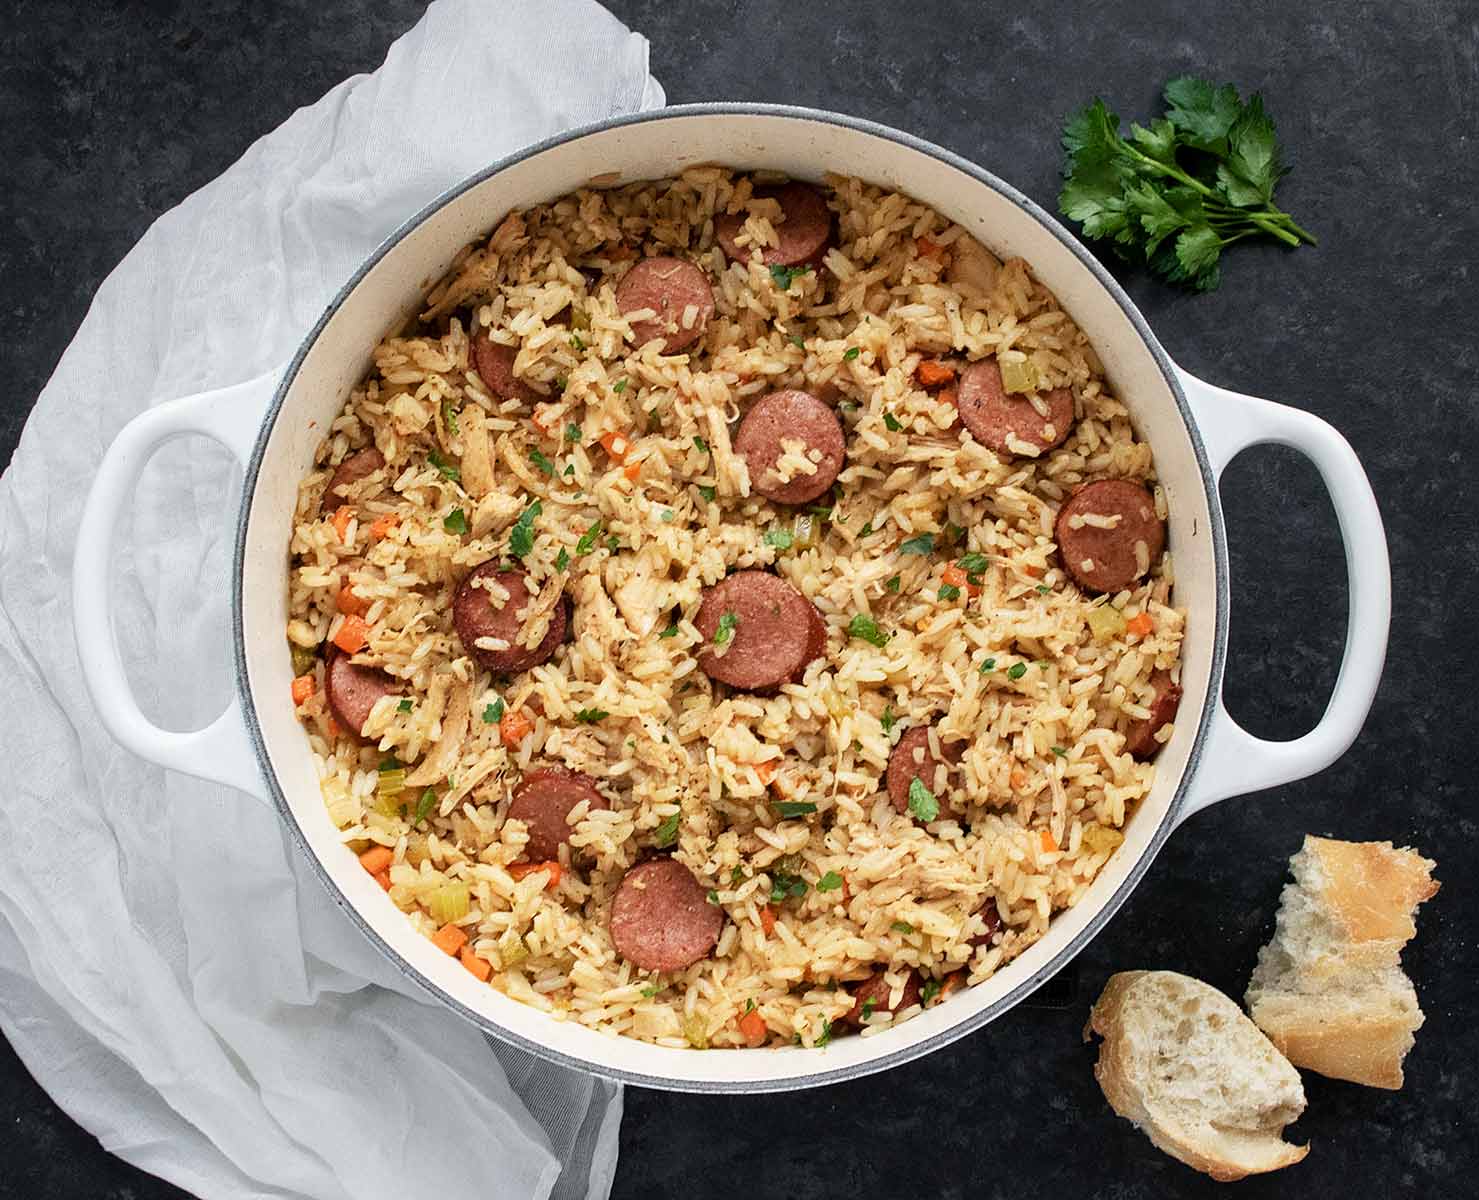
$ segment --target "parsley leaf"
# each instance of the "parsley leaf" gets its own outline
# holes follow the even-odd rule
[[[777,264],[769,268],[771,277],[776,287],[782,291],[788,291],[796,278],[809,272],[812,268],[805,266],[789,267]]]
[[[885,710],[883,715],[880,719],[880,724],[885,735],[889,735],[892,729],[899,719],[894,715],[891,704],[886,704]]]
[[[532,550],[534,542],[533,522],[542,514],[542,503],[536,499],[521,514],[510,531],[509,544],[509,552],[513,557],[522,559]]]
[[[865,1022],[870,1018],[877,1006],[877,1000],[873,997],[868,997],[864,1002],[862,1007],[861,1014],[862,1020]]]
[[[497,724],[501,719],[505,710],[505,705],[502,698],[497,698],[495,701],[485,706],[482,716],[483,722],[487,724]]]
[[[934,533],[924,533],[904,541],[899,547],[899,552],[907,554],[927,555],[933,552],[935,537]]]
[[[844,362],[850,362],[855,360],[859,357],[861,352],[859,347],[851,347],[846,351],[842,357]]]
[[[1267,235],[1294,247],[1317,240],[1273,203],[1274,189],[1287,170],[1273,124],[1256,93],[1245,104],[1235,87],[1187,76],[1171,80],[1163,91],[1167,115],[1144,126],[1131,124],[1128,138],[1120,133],[1120,119],[1098,98],[1070,117],[1063,130],[1064,180],[1059,199],[1060,212],[1081,224],[1085,238],[1108,240],[1117,254],[1172,281],[1203,291],[1218,287],[1222,249],[1247,236]]]
[[[700,436],[694,436],[693,440],[693,444],[702,454],[710,454],[710,448],[705,439]]]
[[[904,426],[891,413],[886,411],[884,414],[884,424],[889,431],[894,432],[902,430]]]
[[[659,848],[664,848],[675,843],[677,839],[681,813],[674,813],[665,819],[654,831],[654,844]]]
[[[737,614],[731,611],[726,611],[720,616],[716,630],[713,636],[713,643],[717,646],[723,646],[730,642],[740,620]]]
[[[901,578],[898,574],[889,578],[885,583],[885,587],[886,591],[896,594],[900,591]]]
[[[814,802],[791,801],[774,802],[773,807],[779,816],[783,818],[790,818],[815,813],[818,807]]]
[[[941,991],[941,983],[937,980],[931,979],[926,981],[921,990],[921,1006],[927,1006],[930,1002]]]
[[[1027,664],[1019,662],[1010,667],[1007,672],[1007,677],[1013,681],[1021,679],[1027,673]]]
[[[960,595],[960,590],[956,585],[944,584],[938,589],[938,599],[942,601],[952,601],[958,599]]]
[[[576,556],[581,557],[592,552],[603,528],[603,523],[602,519],[597,519],[587,530],[578,541],[576,547]]]
[[[451,435],[455,436],[460,432],[456,413],[452,406],[452,400],[449,398],[442,401],[441,410],[444,425]]]
[[[1043,584],[1038,584],[1035,589],[1039,595],[1044,595],[1052,591],[1051,585],[1045,583]]]
[[[801,335],[793,334],[787,340],[794,346],[798,348],[805,348],[805,343],[804,339]]]
[[[927,823],[935,821],[939,814],[938,800],[918,776],[911,780],[908,792],[908,808],[911,814],[922,822]]]
[[[598,723],[610,715],[607,711],[596,708],[585,708],[575,712],[574,717],[577,722],[589,724]]]
[[[438,799],[435,789],[427,788],[423,793],[418,802],[412,820],[412,824],[418,824],[429,816]]]
[[[969,575],[980,575],[988,569],[990,562],[987,556],[983,554],[973,552],[965,555],[958,559],[956,565]]]
[[[397,711],[401,713],[409,713],[413,711],[413,702],[409,699],[402,699],[397,706]]]
[[[467,534],[468,526],[464,510],[460,508],[455,508],[444,519],[443,524],[445,531],[458,535]]]
[[[769,530],[764,534],[762,539],[765,544],[782,551],[790,549],[794,543],[794,535],[788,530],[777,528]]]
[[[772,884],[770,898],[773,903],[779,903],[788,898],[798,898],[804,895],[808,889],[808,884],[800,877],[777,871],[771,875]]]
[[[677,623],[673,622],[659,634],[659,638],[666,639],[676,636],[680,631]]]
[[[837,871],[829,871],[816,882],[815,890],[819,892],[828,892],[840,889],[844,882],[842,877]]]
[[[624,377],[612,385],[612,391],[618,394],[622,393],[626,387],[628,382]]]
[[[874,619],[867,615],[859,613],[853,616],[848,626],[847,630],[849,637],[864,640],[879,648],[885,647],[889,639],[889,635],[881,629]]]
[[[995,669],[996,661],[994,657],[989,657],[983,661],[978,669],[978,673],[983,675]]]
[[[1056,756],[1063,757],[1067,757],[1068,752],[1063,746],[1056,746],[1051,747],[1052,751]]]
[[[908,923],[901,921],[894,921],[891,926],[892,931],[907,935],[914,933],[914,927]]]
[[[580,442],[582,435],[581,426],[573,422],[567,424],[565,431],[565,439],[572,442]]]
[[[460,469],[444,460],[440,454],[435,451],[430,451],[427,457],[429,464],[433,467],[447,479],[456,482],[460,480]]]
[[[701,496],[706,502],[711,503],[715,502],[717,494],[715,487],[708,485],[699,485],[698,490]]]
[[[568,568],[570,560],[569,553],[562,547],[557,556],[555,563],[557,570],[563,572]]]
[[[536,467],[547,476],[553,477],[555,473],[555,466],[538,448],[530,449],[529,456]]]

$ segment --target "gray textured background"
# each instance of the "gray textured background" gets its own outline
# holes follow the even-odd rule
[[[1020,1010],[934,1057],[851,1085],[775,1098],[701,1099],[629,1090],[616,1197],[629,1200],[735,1191],[756,1196],[920,1195],[935,1199],[1061,1194],[1124,1198],[1225,1194],[1154,1150],[1103,1104],[1078,1035],[1089,1003],[1110,971],[1138,966],[1183,969],[1238,994],[1270,925],[1287,858],[1305,831],[1414,843],[1439,861],[1445,890],[1425,911],[1407,961],[1429,1016],[1398,1095],[1308,1077],[1310,1111],[1293,1132],[1315,1144],[1307,1162],[1281,1175],[1239,1185],[1239,1196],[1371,1194],[1473,1195],[1479,1037],[1475,1032],[1474,786],[1459,764],[1478,734],[1469,681],[1476,660],[1475,391],[1475,97],[1479,90],[1479,9],[1461,0],[1411,3],[1079,4],[615,2],[609,6],[652,41],[653,68],[673,102],[734,98],[819,105],[905,128],[982,163],[1053,208],[1061,117],[1097,92],[1128,117],[1146,117],[1165,78],[1190,70],[1263,92],[1296,168],[1279,200],[1322,240],[1318,250],[1244,246],[1230,256],[1220,292],[1191,297],[1130,272],[1124,282],[1175,359],[1210,380],[1317,412],[1345,432],[1368,467],[1388,524],[1395,586],[1392,643],[1384,684],[1361,741],[1323,776],[1206,811],[1176,835],[1135,897],[1074,966],[1069,1008]],[[7,462],[30,406],[102,279],[157,215],[220,172],[256,138],[349,74],[372,69],[422,9],[411,1],[279,3],[11,2],[0,57],[7,181],[0,193],[0,276],[10,324],[1,352],[0,453]],[[1344,634],[1344,574],[1333,516],[1311,467],[1291,453],[1262,449],[1239,458],[1224,477],[1235,588],[1227,697],[1232,713],[1260,735],[1287,738],[1310,727],[1323,709]],[[183,1194],[112,1159],[52,1105],[0,1043],[0,1197],[154,1198]]]

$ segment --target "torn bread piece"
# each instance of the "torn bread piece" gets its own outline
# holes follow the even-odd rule
[[[1391,843],[1354,843],[1308,836],[1290,862],[1295,881],[1283,889],[1273,939],[1263,947],[1245,997],[1250,1016],[1294,1064],[1328,1076],[1380,1088],[1397,1089],[1403,1084],[1402,1062],[1424,1020],[1414,988],[1400,967],[1400,950],[1415,933],[1414,910],[1440,889],[1430,873],[1436,864],[1409,849],[1395,849]]]
[[[1283,1129],[1303,1113],[1306,1103],[1299,1074],[1228,996],[1200,981],[1168,971],[1131,971],[1113,975],[1092,1011],[1084,1037],[1097,1032],[1103,1039],[1094,1073],[1113,1110],[1139,1126],[1160,1150],[1222,1182],[1297,1164],[1308,1152],[1308,1146],[1293,1146],[1283,1140]]]

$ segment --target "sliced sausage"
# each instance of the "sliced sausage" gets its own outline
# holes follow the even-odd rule
[[[513,400],[523,403],[535,403],[547,398],[514,374],[514,362],[518,353],[517,347],[493,341],[486,330],[480,329],[472,339],[471,347],[474,367],[489,391],[499,398]]]
[[[755,188],[754,197],[778,200],[784,219],[775,226],[778,244],[762,248],[762,261],[769,266],[820,266],[831,238],[832,220],[826,201],[817,189],[803,183],[791,182],[779,187]],[[748,214],[742,212],[721,215],[715,221],[715,234],[730,260],[748,262],[755,247],[748,245],[741,247],[737,242]]]
[[[610,805],[596,788],[594,780],[586,774],[561,767],[547,767],[525,774],[514,794],[506,816],[524,823],[528,832],[527,853],[533,861],[557,859],[559,847],[568,843],[571,831],[568,820],[569,812],[582,802],[589,802],[589,811],[610,809]]]
[[[806,669],[812,662],[825,656],[827,648],[827,639],[828,633],[826,623],[814,604],[808,603],[808,637],[804,660],[790,680],[794,683],[800,681]]]
[[[399,690],[396,680],[377,668],[351,663],[349,655],[334,653],[326,660],[324,674],[325,697],[332,712],[341,726],[359,737],[374,706],[382,697],[396,694]]]
[[[1116,479],[1091,482],[1080,487],[1063,505],[1056,520],[1055,533],[1063,566],[1083,589],[1111,594],[1130,586],[1156,563],[1164,550],[1166,538],[1165,524],[1156,514],[1154,498],[1146,488],[1132,481]],[[1106,527],[1097,519],[1108,518],[1111,527]]]
[[[752,487],[759,494],[778,503],[805,504],[829,491],[844,464],[846,449],[844,431],[834,410],[809,392],[783,389],[760,398],[747,412],[735,436],[732,446],[746,461]],[[782,441],[800,442],[802,451],[815,467],[813,473],[797,473],[783,480],[775,469],[786,448]]]
[[[610,931],[617,953],[643,970],[665,972],[680,971],[707,956],[716,945],[723,923],[723,909],[708,902],[706,889],[687,867],[672,857],[660,857],[643,862],[627,871],[616,890],[610,913]]]
[[[986,901],[975,913],[982,918],[985,931],[972,937],[967,941],[973,946],[990,945],[997,935],[1002,931],[1004,924],[997,901],[993,898]]]
[[[669,354],[679,353],[701,339],[715,308],[712,288],[705,273],[693,263],[674,257],[659,256],[642,259],[629,269],[616,288],[616,301],[622,314],[651,309],[657,316],[636,321],[632,326],[635,344],[641,346],[654,339],[664,339],[663,352]]]
[[[920,977],[917,971],[911,969],[906,979],[898,1005],[890,1004],[891,988],[884,973],[878,972],[870,976],[855,987],[852,993],[854,1002],[852,1009],[837,1022],[862,1027],[866,1015],[870,1016],[878,1011],[895,1012],[910,1008],[921,1003]]]
[[[355,484],[386,465],[385,459],[378,449],[370,447],[347,456],[333,472],[324,490],[320,506],[321,511],[330,512],[346,500],[345,493]]]
[[[699,656],[699,665],[711,679],[743,690],[766,690],[787,682],[804,666],[814,645],[813,605],[787,581],[761,570],[743,570],[730,575],[706,591],[694,623],[704,638],[705,648]],[[725,648],[714,644],[722,623],[728,634]]]
[[[1038,454],[1061,444],[1068,436],[1074,421],[1073,393],[1064,387],[1039,394],[1048,411],[1046,419],[1025,396],[1010,394],[1005,389],[995,356],[971,364],[963,371],[957,384],[955,400],[962,421],[975,440],[1000,454],[1023,453],[1014,443],[1022,443],[1035,448]]]
[[[904,732],[890,754],[886,774],[886,786],[895,810],[902,814],[909,813],[909,790],[914,779],[918,777],[937,799],[942,791],[936,779],[939,768],[943,767],[948,773],[963,757],[966,746],[964,741],[940,742],[941,759],[932,754],[929,745],[930,726],[915,726]]]
[[[522,613],[537,590],[530,586],[528,576],[520,571],[502,570],[491,560],[474,569],[457,589],[453,601],[454,625],[465,649],[484,666],[495,673],[509,673],[527,669],[547,661],[565,637],[569,620],[568,600],[562,596],[552,612],[548,632],[534,649],[519,644],[518,639],[523,623]],[[499,607],[494,607],[490,591],[477,582],[487,579],[508,591],[508,599]],[[504,650],[481,648],[476,643],[479,638],[497,638],[509,644]]]
[[[1160,670],[1153,673],[1151,681],[1155,695],[1150,707],[1151,716],[1134,722],[1126,732],[1126,747],[1136,759],[1148,759],[1161,749],[1161,743],[1157,741],[1155,735],[1161,728],[1175,719],[1183,692],[1179,685],[1173,682],[1169,672]]]

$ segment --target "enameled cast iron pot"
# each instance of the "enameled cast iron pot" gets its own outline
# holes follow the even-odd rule
[[[350,279],[280,376],[264,419],[259,400],[275,380],[258,380],[153,407],[126,426],[105,456],[89,498],[76,555],[74,613],[82,662],[101,718],[117,740],[146,759],[270,799],[336,901],[388,958],[450,1008],[504,1040],[560,1063],[648,1086],[699,1091],[762,1091],[814,1086],[876,1071],[940,1048],[1006,1012],[1082,949],[1123,903],[1176,825],[1213,801],[1305,777],[1334,761],[1355,738],[1373,699],[1384,656],[1391,602],[1387,552],[1375,497],[1351,448],[1333,428],[1308,414],[1206,384],[1174,366],[1122,289],[1070,233],[1028,198],[984,169],[907,134],[833,113],[760,105],[705,104],[617,119],[566,134],[517,154],[464,182],[408,221]],[[1173,737],[1158,758],[1155,786],[1127,825],[1125,842],[1077,906],[1059,915],[1044,938],[991,978],[879,1036],[842,1038],[820,1051],[797,1048],[716,1051],[670,1050],[555,1020],[486,986],[416,932],[336,835],[321,799],[308,745],[288,700],[292,670],[285,643],[287,554],[297,487],[328,424],[370,365],[371,349],[405,317],[462,246],[490,230],[511,209],[544,202],[615,171],[623,182],[664,177],[699,162],[775,170],[809,181],[837,171],[905,192],[959,223],[1001,257],[1022,256],[1092,340],[1113,388],[1150,444],[1169,499],[1176,604],[1189,610],[1181,678],[1185,691]],[[166,438],[203,432],[231,447],[246,469],[232,576],[237,693],[230,707],[210,726],[190,734],[164,731],[145,718],[131,694],[112,635],[107,574],[115,520],[149,456]],[[1349,629],[1340,673],[1327,710],[1315,730],[1291,742],[1268,743],[1243,732],[1220,705],[1231,584],[1216,479],[1233,455],[1259,442],[1290,445],[1311,457],[1329,489],[1344,540],[1349,572]]]

